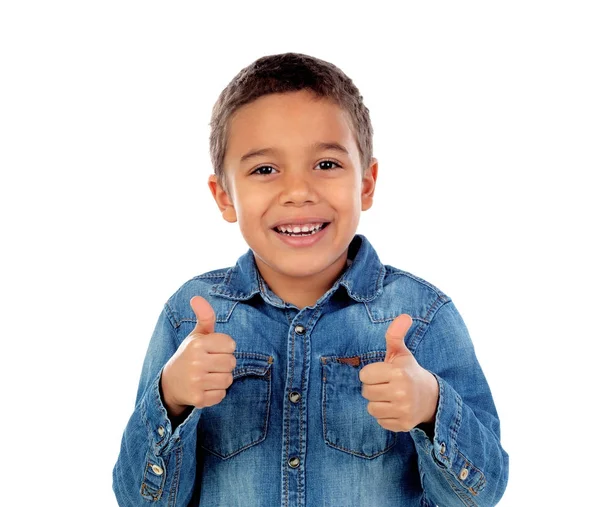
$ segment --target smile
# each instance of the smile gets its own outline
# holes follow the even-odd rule
[[[328,226],[331,222],[327,222],[320,224],[314,224],[313,228],[306,227],[310,225],[310,224],[303,225],[305,226],[294,225],[294,229],[290,230],[288,226],[275,227],[272,230],[277,233],[277,237],[285,244],[290,247],[309,247],[317,243],[328,234]],[[305,231],[301,229],[306,229]]]
[[[324,222],[326,223],[314,224],[306,224],[302,226],[296,225],[286,225],[278,226],[273,229],[280,234],[289,236],[294,237],[304,237],[313,235],[317,233],[326,227],[330,222]]]

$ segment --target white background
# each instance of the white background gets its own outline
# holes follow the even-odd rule
[[[363,213],[358,231],[368,236],[383,261],[428,280],[452,297],[466,322],[500,414],[503,444],[510,456],[510,481],[501,506],[593,504],[596,500],[596,436],[598,312],[598,185],[600,125],[599,18],[594,2],[550,1],[366,3],[330,2],[224,2],[217,8],[194,2],[4,2],[0,8],[0,167],[1,273],[2,505],[113,506],[112,470],[133,405],[144,354],[163,303],[183,282],[200,273],[232,265],[247,249],[237,225],[223,221],[206,183],[212,170],[208,152],[209,118],[218,94],[239,70],[261,56],[295,50],[333,62],[354,80],[371,112],[380,171],[373,209]]]

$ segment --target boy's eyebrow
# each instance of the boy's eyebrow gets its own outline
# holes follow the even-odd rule
[[[349,151],[342,145],[336,142],[315,142],[308,148],[316,152],[321,151],[332,150],[341,152],[349,156]],[[251,158],[269,154],[275,154],[280,152],[275,148],[261,148],[263,149],[252,150],[248,152],[241,157],[240,162],[241,163]]]

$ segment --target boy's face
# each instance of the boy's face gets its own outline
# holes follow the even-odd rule
[[[212,174],[209,179],[209,186],[225,220],[232,222],[238,221],[243,237],[254,253],[257,264],[263,275],[267,270],[272,276],[287,278],[310,277],[341,270],[345,264],[348,246],[356,232],[361,212],[371,208],[377,174],[377,161],[374,157],[363,178],[361,172],[359,152],[352,133],[350,120],[342,109],[332,102],[315,97],[309,90],[264,96],[239,109],[231,120],[224,165],[230,195],[226,194]],[[289,223],[300,219],[307,223],[330,222],[314,237],[311,245],[290,245],[281,234],[274,229],[276,224]],[[347,153],[335,149],[314,147],[318,143],[336,143],[344,147]],[[272,151],[245,158],[251,152],[267,149]]]

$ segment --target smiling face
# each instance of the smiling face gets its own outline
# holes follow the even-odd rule
[[[374,157],[367,171],[362,175],[359,152],[352,132],[349,118],[341,108],[331,101],[317,97],[308,90],[266,95],[240,108],[231,119],[224,166],[230,196],[225,192],[213,174],[209,179],[209,186],[225,220],[232,222],[238,221],[242,235],[254,253],[258,268],[268,285],[281,297],[292,284],[304,283],[325,287],[332,284],[345,266],[348,247],[357,230],[361,211],[371,208],[377,173],[377,162]],[[276,225],[293,224],[300,228],[304,224],[317,224],[329,223],[316,234],[299,239],[277,232]]]

